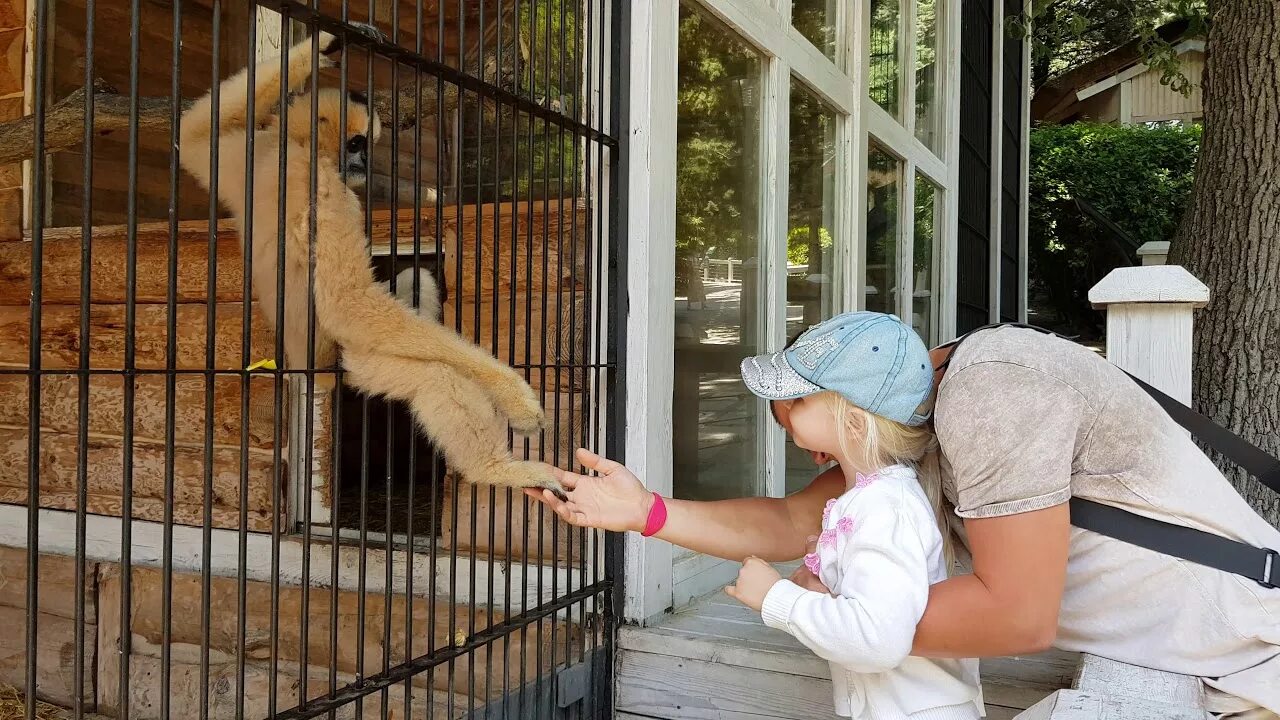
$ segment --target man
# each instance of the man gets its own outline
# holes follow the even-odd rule
[[[935,369],[935,430],[940,441],[945,494],[963,523],[973,571],[934,585],[914,641],[913,654],[929,657],[1005,656],[1039,651],[1054,646],[1204,679],[1210,711],[1239,720],[1280,717],[1280,591],[1238,576],[1071,527],[1068,499],[1080,497],[1261,547],[1280,548],[1280,533],[1254,512],[1180,427],[1124,373],[1082,346],[1027,328],[999,327],[977,331],[960,343],[931,351]],[[845,487],[838,467],[821,474],[808,488],[785,499],[753,498],[715,502],[656,500],[619,464],[582,452],[578,460],[605,475],[590,477],[561,473],[570,501],[535,494],[569,523],[620,531],[656,530],[656,537],[701,552],[737,561],[753,554],[774,562],[799,558],[817,527],[823,505]],[[774,403],[775,418],[788,428],[786,404]],[[651,508],[665,508],[665,522],[654,524]],[[812,588],[817,580],[800,573],[793,580]]]

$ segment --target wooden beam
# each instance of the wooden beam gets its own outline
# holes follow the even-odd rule
[[[205,377],[196,375],[179,375],[174,378],[174,440],[180,446],[204,446],[206,413]],[[42,377],[40,424],[42,430],[74,435],[79,429],[79,378],[71,375],[47,375]],[[89,377],[87,427],[90,436],[123,436],[124,379],[116,375],[97,375]],[[166,433],[166,378],[160,375],[142,375],[135,379],[135,411],[133,429],[135,438],[144,442],[163,443]],[[241,377],[218,376],[213,379],[212,408],[212,441],[215,446],[239,447],[241,440]],[[272,427],[274,418],[272,377],[252,377],[248,390],[248,447],[269,451],[276,445]],[[20,375],[2,375],[0,379],[0,396],[11,400],[0,404],[0,427],[23,428],[29,423],[28,378]]]
[[[79,481],[77,436],[68,433],[42,432],[40,436],[40,467],[41,507],[74,510]],[[109,436],[91,436],[86,444],[88,513],[121,516],[124,456],[122,439]],[[132,458],[133,514],[136,519],[163,521],[166,502],[166,449],[163,444],[135,439]],[[173,507],[176,523],[201,526],[204,518],[205,452],[204,446],[181,445],[173,447]],[[241,462],[241,448],[222,446],[212,448],[213,526],[233,529],[239,526]],[[0,503],[26,504],[28,479],[27,462],[29,437],[26,425],[19,427],[0,427]],[[270,530],[272,453],[251,449],[247,451],[249,529]]]
[[[505,619],[498,611],[458,603],[436,602],[434,615],[426,598],[415,598],[411,604],[404,595],[392,594],[390,616],[386,615],[382,593],[366,593],[363,617],[360,613],[360,592],[340,591],[334,608],[330,591],[312,591],[305,606],[301,587],[279,587],[279,616],[274,624],[272,616],[272,583],[249,581],[246,588],[247,618],[237,617],[238,581],[232,577],[216,577],[211,580],[209,647],[214,656],[234,660],[238,651],[240,631],[245,633],[244,653],[253,662],[269,661],[273,638],[277,644],[280,667],[297,669],[304,647],[309,664],[327,668],[332,661],[342,673],[354,674],[360,669],[358,635],[364,630],[364,676],[381,672],[388,617],[391,642],[385,646],[395,662],[426,653],[430,641],[439,649],[466,641],[469,626],[480,632]],[[132,572],[133,611],[131,629],[138,650],[159,646],[162,636],[162,572],[156,568],[134,568]],[[511,658],[506,677],[508,687],[518,687],[522,669],[518,658],[525,656],[524,676],[530,679],[550,670],[548,649],[554,644],[561,649],[583,637],[579,626],[559,621],[553,634],[547,627],[542,634],[542,664],[539,668],[534,634],[516,635],[496,647]],[[503,661],[486,662],[490,646],[477,649],[463,660],[457,673],[436,672],[432,681],[434,688],[466,693],[470,686],[478,697],[489,697],[501,693],[504,680]],[[200,573],[174,573],[172,642],[199,648],[202,642],[201,619],[202,598]],[[120,566],[103,564],[99,574],[101,608],[119,607]],[[119,613],[113,612],[102,621],[104,646],[115,648],[114,639],[119,633]],[[330,629],[336,615],[337,645],[330,646]],[[429,679],[424,673],[413,680],[416,686],[425,687]],[[406,617],[412,617],[413,635],[406,637]],[[301,635],[301,618],[308,617],[308,633]],[[475,662],[474,685],[468,674],[472,658]],[[100,676],[100,687],[113,684]]]
[[[76,306],[52,305],[42,307],[42,363],[45,370],[79,368],[80,312]],[[127,332],[124,305],[90,305],[90,368],[124,369],[124,345]],[[136,368],[146,370],[166,370],[167,308],[163,305],[138,305],[133,332]],[[207,309],[204,304],[176,305],[176,353],[174,367],[180,370],[206,369],[206,325]],[[215,310],[213,347],[213,368],[239,371],[244,365],[241,355],[242,302],[220,303]],[[27,367],[30,338],[30,307],[0,306],[0,336],[10,339],[0,344],[0,367]],[[254,360],[275,356],[272,333],[257,313],[252,313],[250,358]]]
[[[75,652],[75,603],[76,575],[75,560],[70,557],[42,557],[39,566],[39,598],[37,622],[37,686],[39,699],[67,706],[71,705],[76,694],[72,669]],[[25,626],[27,575],[27,553],[23,550],[0,547],[0,622],[15,631],[0,634],[0,683],[22,688],[25,682],[26,637],[19,629]],[[85,683],[80,694],[91,704],[93,696],[93,677],[96,625],[96,565],[88,563],[85,572]]]

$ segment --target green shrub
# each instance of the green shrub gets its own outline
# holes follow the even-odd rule
[[[1033,129],[1030,136],[1029,201],[1029,278],[1039,323],[1087,336],[1099,336],[1103,317],[1088,304],[1087,291],[1111,269],[1137,260],[1132,248],[1120,247],[1076,206],[1074,199],[1084,200],[1123,231],[1137,244],[1171,239],[1188,202],[1201,134],[1200,127],[1169,124],[1151,127],[1078,123],[1061,126],[1046,126]]]

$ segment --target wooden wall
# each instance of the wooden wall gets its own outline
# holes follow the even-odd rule
[[[26,0],[0,0],[0,123],[18,119],[24,114],[24,100],[27,73],[25,68]],[[22,186],[23,172],[21,164],[0,166],[0,239],[13,239],[21,236],[23,195]]]
[[[214,336],[207,337],[209,236],[207,223],[182,222],[177,240],[176,315],[173,446],[166,447],[166,430],[169,251],[168,224],[141,226],[137,243],[135,343],[134,415],[131,471],[136,519],[163,520],[167,464],[172,455],[175,519],[179,524],[202,525],[206,473],[214,491],[212,525],[224,528],[239,527],[241,472],[247,474],[249,530],[271,529],[272,483],[277,442],[284,465],[289,465],[288,428],[290,388],[283,388],[285,419],[276,428],[274,375],[253,375],[245,385],[237,371],[246,363],[273,356],[272,330],[252,311],[248,353],[242,348],[243,294],[239,239],[228,220],[215,229]],[[528,446],[517,439],[517,455],[565,465],[587,435],[587,372],[563,366],[585,364],[587,321],[586,212],[566,200],[531,204],[446,207],[439,220],[443,237],[454,239],[447,251],[445,323],[528,373],[531,385],[542,393],[553,428]],[[42,507],[75,509],[78,476],[80,379],[64,371],[78,368],[81,345],[88,343],[91,368],[115,372],[124,367],[126,241],[121,227],[98,227],[93,234],[88,339],[80,336],[81,233],[69,228],[45,233],[41,319],[41,367],[52,372],[41,379],[40,462]],[[114,372],[90,376],[86,447],[89,513],[120,515],[125,464],[125,376]],[[29,353],[30,243],[0,241],[0,368],[27,368]],[[13,399],[0,405],[0,502],[26,504],[29,419],[27,376],[0,374],[0,396]],[[443,546],[488,553],[490,493],[459,492],[457,531],[452,517],[454,480],[446,480]],[[329,505],[332,375],[318,374],[311,471],[322,505]],[[525,497],[514,495],[512,552],[546,558],[566,549],[567,533],[558,533],[559,547],[552,547],[552,513],[525,515]],[[505,554],[507,493],[496,493],[494,550]],[[375,211],[373,239],[376,248],[390,246],[390,213]],[[397,219],[398,247],[411,252],[414,220],[407,210]],[[437,231],[435,210],[427,209],[420,223],[425,234]],[[212,352],[213,368],[231,372],[206,381],[207,354]],[[478,503],[476,538],[472,543],[472,505]],[[212,400],[212,425],[205,425],[208,398]],[[206,437],[212,464],[206,469]]]
[[[383,594],[369,593],[363,598],[364,616],[360,615],[361,598],[358,592],[340,591],[337,597],[337,645],[331,645],[331,591],[313,588],[305,605],[309,628],[304,636],[301,630],[304,606],[301,587],[280,586],[278,620],[272,624],[272,584],[252,581],[246,584],[247,618],[238,616],[238,581],[233,577],[214,577],[210,583],[209,680],[209,718],[233,719],[238,695],[237,666],[240,631],[244,631],[246,717],[266,716],[274,629],[278,652],[278,710],[297,704],[302,671],[307,672],[309,699],[328,693],[330,662],[337,667],[339,685],[353,682],[359,669],[367,676],[381,672],[388,619],[392,663],[427,653],[431,642],[436,649],[466,642],[470,627],[480,631],[508,619],[498,611],[418,597],[410,604],[405,595],[392,595],[389,617]],[[549,671],[553,643],[558,663],[563,665],[566,642],[576,650],[584,635],[581,626],[561,620],[552,628],[550,621],[482,647],[431,674],[418,674],[413,682],[415,717],[427,717],[427,705],[434,705],[434,718],[460,718],[470,703],[477,707]],[[111,562],[86,564],[85,686],[80,690],[88,711],[119,717],[121,664],[121,567]],[[72,557],[41,555],[37,686],[40,699],[65,707],[73,703],[75,565]],[[163,621],[162,572],[156,568],[131,569],[130,718],[145,720],[159,718]],[[195,717],[199,711],[203,595],[199,573],[173,574],[171,642],[172,663],[171,712],[174,717]],[[26,550],[0,547],[0,617],[11,628],[25,627]],[[25,676],[25,648],[23,632],[0,633],[0,683],[22,688]],[[404,685],[390,690],[395,716],[402,719]],[[378,692],[362,704],[367,717],[380,717]],[[412,616],[412,644],[406,643],[406,619]],[[353,717],[354,704],[339,712],[338,717]],[[363,629],[363,667],[358,654]]]
[[[171,93],[175,60],[181,64],[178,76],[181,98],[194,99],[207,91],[214,81],[245,65],[251,53],[246,41],[250,3],[239,2],[223,3],[219,66],[213,67],[213,18],[210,0],[188,0],[182,4],[180,55],[174,59],[172,3],[150,2],[140,4],[139,92],[141,97],[168,97]],[[50,0],[52,24],[50,102],[55,102],[85,85],[87,18],[85,0]],[[127,210],[129,144],[125,132],[98,137],[93,146],[92,222],[99,225],[126,222]],[[130,3],[100,2],[95,4],[93,74],[123,94],[128,95],[131,62]],[[137,192],[139,221],[167,221],[170,201],[170,143],[168,132],[139,135]],[[52,227],[79,226],[83,215],[83,151],[66,151],[50,156],[50,222]],[[188,176],[180,171],[177,208],[181,219],[208,219],[209,196]]]
[[[205,285],[210,244],[207,223],[184,223],[179,230],[175,316],[174,443],[166,446],[166,369],[168,330],[169,241],[167,225],[143,227],[138,232],[136,306],[133,334],[137,375],[132,381],[134,414],[131,470],[135,518],[163,520],[167,464],[172,458],[176,522],[202,525],[206,471],[214,493],[213,525],[238,528],[242,449],[247,464],[249,529],[269,530],[274,446],[273,379],[255,376],[247,385],[248,415],[242,418],[241,378],[235,375],[204,376],[207,352],[213,354],[213,368],[234,370],[242,367],[243,275],[237,238],[227,222],[214,233],[218,267],[211,348],[205,331],[209,310]],[[68,371],[79,367],[81,345],[89,346],[89,368],[107,371],[123,370],[126,337],[125,244],[122,227],[102,227],[93,234],[88,338],[80,335],[81,236],[77,229],[50,230],[45,234],[40,338],[42,370],[53,371],[41,378],[40,457],[42,506],[64,509],[75,508],[79,452],[79,380]],[[116,372],[90,375],[86,446],[89,513],[120,515],[125,467],[125,376]],[[30,242],[0,241],[0,367],[26,368],[30,344]],[[26,503],[29,380],[20,374],[0,376],[0,395],[10,400],[0,405],[0,502]],[[268,357],[272,346],[271,333],[253,313],[249,357]],[[212,424],[206,428],[206,398],[212,399]],[[248,424],[248,444],[242,448],[241,424]],[[206,435],[213,464],[206,469]]]

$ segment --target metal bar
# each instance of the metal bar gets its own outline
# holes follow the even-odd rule
[[[331,432],[330,513],[330,578],[339,578],[339,561],[342,529],[340,525],[343,484],[342,446],[344,440],[348,439],[342,431],[342,408],[345,396],[341,363],[337,363],[334,373],[335,382],[332,394]],[[336,581],[330,583],[328,698],[333,698],[338,688],[337,650],[339,642],[338,625],[339,585]],[[340,52],[339,73],[339,90],[342,98],[349,97],[348,46],[344,39]],[[339,112],[339,136],[345,139],[349,133],[348,103],[342,101]],[[346,183],[348,170],[346,153],[339,151],[338,162],[341,179]],[[344,23],[349,23],[349,0],[341,0],[341,18]],[[336,710],[331,710],[328,715],[329,720],[336,720]]]
[[[421,306],[423,289],[420,280],[421,265],[422,195],[422,138],[421,123],[417,122],[414,128],[413,151],[414,158],[413,172],[414,182],[413,197],[412,296],[415,308]],[[415,544],[414,530],[415,508],[415,492],[417,481],[417,442],[411,440],[408,450],[408,485],[406,495],[406,565],[412,563]],[[406,572],[405,596],[404,651],[403,661],[408,662],[413,658],[414,618],[414,601],[413,572]],[[420,57],[423,53],[423,0],[415,0],[415,51]],[[422,118],[422,72],[414,68],[414,105],[415,117]],[[413,718],[413,681],[406,681],[404,689],[403,710],[406,720]],[[426,706],[433,705],[429,686]],[[396,177],[398,195],[398,173],[393,173]]]
[[[305,375],[304,407],[300,409],[306,414],[304,422],[302,476],[304,486],[298,495],[302,510],[302,565],[299,649],[299,673],[298,682],[299,702],[305,702],[309,695],[310,595],[311,586],[312,512],[311,492],[314,467],[313,446],[315,412],[315,375]],[[317,231],[316,204],[318,177],[319,67],[319,35],[313,28],[310,40],[311,67],[309,95],[310,103],[310,127],[308,157],[308,213],[307,331],[306,368],[316,370],[315,350],[317,334],[316,328],[315,283]],[[313,8],[317,0],[311,0]]]
[[[607,581],[585,587],[568,594],[562,598],[522,614],[518,618],[504,621],[438,653],[419,656],[411,661],[392,668],[385,672],[363,678],[362,682],[350,685],[340,691],[335,698],[320,698],[298,707],[273,715],[274,720],[303,720],[317,717],[335,708],[350,704],[390,686],[421,674],[429,669],[455,660],[489,644],[496,639],[560,611],[596,593],[608,592],[612,589]]]
[[[396,294],[398,249],[399,141],[398,128],[391,133],[390,202],[391,206],[390,229],[389,285],[392,295]],[[393,441],[396,435],[395,428],[397,417],[394,403],[386,402],[386,413],[384,513],[386,534],[390,537],[393,532],[394,469],[399,466]],[[393,545],[387,542],[386,553],[383,617],[383,672],[391,667],[392,619],[392,591]],[[399,63],[391,62],[392,117],[398,117],[400,108]],[[399,0],[392,0],[391,34],[392,44],[399,45]],[[380,710],[381,720],[389,720],[389,688],[382,688]],[[412,694],[411,682],[405,681],[404,688],[406,698]],[[405,550],[406,567],[410,567],[410,555],[412,548],[408,546]],[[412,485],[413,479],[410,475],[408,482]]]
[[[205,391],[203,489],[201,593],[201,639],[199,673],[199,720],[206,720],[209,716],[209,695],[212,586],[211,581],[211,564],[213,493],[213,457],[214,395],[212,378],[207,378],[204,384]],[[209,219],[207,257],[207,280],[205,366],[211,369],[215,363],[216,332],[217,260],[218,180],[220,140],[219,124],[221,119],[215,110],[210,137],[210,168]],[[211,55],[211,87],[219,87],[221,1],[213,0],[212,6]],[[170,337],[168,342],[176,342],[176,338]],[[216,98],[213,107],[220,107]]]
[[[611,312],[606,347],[606,359],[617,367],[624,367],[626,360],[625,318],[628,312],[626,288],[628,283],[627,240],[625,220],[627,196],[621,179],[628,176],[629,155],[624,144],[611,147],[609,174],[610,187],[617,190],[609,205],[608,232],[609,271],[608,306]],[[631,132],[624,98],[629,96],[630,68],[624,45],[630,36],[631,6],[625,2],[613,2],[610,14],[611,43],[610,62],[612,84],[609,88],[611,131],[614,137],[625,137]],[[604,538],[605,582],[613,589],[604,605],[605,657],[605,681],[614,676],[618,613],[623,606],[623,580],[625,576],[621,534],[607,532]],[[622,430],[625,426],[626,391],[625,374],[614,370],[608,372],[607,416],[612,430],[605,437],[607,456],[624,463],[627,451]],[[605,692],[602,716],[612,717],[614,709],[612,692]]]
[[[174,496],[175,490],[176,374],[168,371],[165,378],[165,461],[162,566],[162,608],[160,717],[164,720],[171,718],[172,659],[173,553]],[[178,199],[180,173],[181,61],[181,0],[174,2],[172,17],[172,45],[170,161],[168,271],[169,281],[166,298],[166,370],[171,371],[176,368],[176,300],[178,261],[177,229],[179,212]]]
[[[364,394],[362,402],[361,449],[362,456],[360,496],[360,543],[358,613],[357,683],[363,682],[365,671],[365,645],[367,618],[367,599],[368,511],[369,464],[370,440],[369,433],[370,399]],[[374,67],[375,55],[371,48],[365,47],[366,87],[369,97],[373,96],[375,85]],[[365,230],[367,238],[371,236],[372,222],[372,183],[366,181],[364,188]],[[375,4],[373,0],[367,3],[368,22],[372,25],[376,22]],[[364,703],[357,703],[355,709],[356,720],[363,720]],[[352,38],[348,35],[346,45]]]
[[[280,63],[281,82],[279,95],[280,121],[277,134],[278,162],[276,261],[276,314],[274,352],[278,368],[286,368],[289,362],[284,353],[285,316],[284,311],[285,269],[285,250],[288,148],[287,132],[289,103],[288,90],[288,50],[291,38],[291,17],[289,8],[282,8],[280,23],[281,48]],[[270,657],[268,715],[274,717],[277,708],[279,682],[280,590],[279,571],[280,565],[281,517],[285,510],[280,486],[282,451],[288,433],[282,433],[284,417],[283,396],[285,376],[276,370],[273,388],[273,410],[272,515]]]
[[[28,720],[35,720],[37,699],[37,645],[39,605],[39,542],[40,470],[40,423],[42,375],[41,334],[43,275],[43,239],[45,207],[45,149],[46,75],[49,3],[39,2],[36,8],[34,54],[34,106],[31,241],[31,298],[28,400],[29,413],[27,458],[28,494],[27,500],[28,518],[26,581],[25,715]],[[87,418],[82,415],[80,422],[84,424]]]
[[[88,450],[89,376],[86,372],[78,377],[77,480],[76,514],[75,605],[75,653],[73,669],[74,686],[77,690],[73,703],[73,713],[76,720],[83,718],[85,711],[84,695],[86,664],[85,651],[87,618],[86,609],[86,550],[88,487]],[[93,220],[93,130],[95,110],[94,93],[85,93],[83,151],[80,289],[79,368],[87,371],[91,360],[89,339],[91,332],[90,311]],[[95,22],[96,0],[85,0],[85,87],[91,87],[95,70]],[[33,310],[40,306],[40,296],[33,288]],[[41,344],[33,324],[32,343],[36,348]],[[43,155],[37,142],[36,162],[42,162]],[[33,251],[39,256],[40,252],[36,250],[33,217]],[[32,183],[35,188],[42,188],[43,180]],[[41,123],[38,118],[36,127],[40,132]],[[175,60],[174,73],[179,71]],[[43,95],[42,91],[37,93],[37,99]]]
[[[236,697],[235,720],[244,720],[246,695],[246,653],[242,650],[246,647],[248,615],[246,570],[248,559],[248,525],[249,479],[248,465],[250,396],[252,385],[250,376],[246,374],[240,377],[241,406],[240,463],[237,596],[237,647],[242,649],[236,656]],[[253,222],[247,222],[242,229],[242,309],[241,362],[243,368],[251,365],[253,296],[252,289],[253,259]],[[245,192],[243,201],[245,208],[254,207],[255,151],[256,130],[246,122],[245,136],[244,180]],[[255,7],[249,7],[247,13],[246,42],[249,58],[246,70],[246,87],[256,88],[257,13]],[[250,92],[246,99],[246,118],[256,118],[256,92]]]
[[[136,365],[136,275],[137,253],[137,198],[139,122],[140,16],[140,0],[132,0],[130,11],[131,49],[130,76],[130,102],[128,136],[128,170],[126,210],[126,280],[123,415],[123,453],[121,549],[120,649],[119,708],[122,717],[130,717],[131,624],[132,588],[133,431],[135,408],[135,379],[132,372]],[[211,176],[211,186],[216,188],[216,169]],[[212,132],[217,136],[216,116]]]
[[[312,27],[338,34],[345,30],[350,33],[350,42],[364,47],[385,59],[414,67],[447,83],[498,103],[518,108],[530,116],[537,117],[574,133],[613,148],[618,144],[617,138],[563,116],[526,98],[468,75],[437,60],[428,59],[391,43],[373,38],[338,20],[315,11],[297,0],[252,0],[255,4],[287,11]]]

